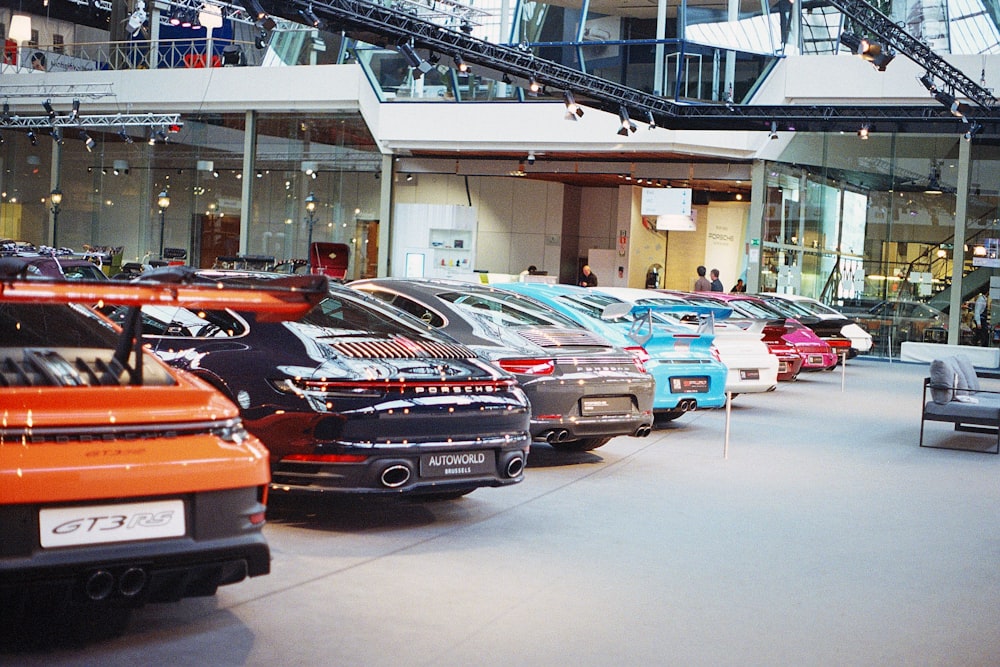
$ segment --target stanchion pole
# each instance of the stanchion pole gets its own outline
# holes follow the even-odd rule
[[[732,396],[732,392],[728,391],[726,393],[726,408],[725,427],[724,450],[724,459],[728,459],[728,454],[730,431],[731,404]]]
[[[846,377],[846,367],[847,355],[846,350],[842,356],[841,364],[842,366],[842,378],[841,391],[843,392],[845,391]]]

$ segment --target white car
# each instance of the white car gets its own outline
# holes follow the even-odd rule
[[[726,390],[734,395],[741,393],[756,393],[772,391],[776,388],[779,363],[778,359],[763,340],[760,332],[754,333],[724,322],[722,317],[713,317],[715,344],[720,360],[728,367]],[[634,288],[599,287],[590,289],[602,292],[634,305],[690,307],[692,315],[698,313],[700,308],[682,299],[654,291]],[[678,325],[696,330],[706,325],[699,317],[686,317],[683,312],[654,312],[653,316],[669,324]],[[730,309],[714,309],[724,311]]]
[[[858,353],[866,353],[872,349],[872,337],[867,331],[851,318],[843,313],[813,298],[800,295],[783,293],[767,295],[772,297],[779,298],[789,301],[808,314],[821,319],[827,320],[848,319],[848,323],[844,324],[840,331],[843,336],[851,341],[851,347]]]

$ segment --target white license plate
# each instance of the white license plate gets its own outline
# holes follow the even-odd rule
[[[118,504],[65,507],[39,510],[40,544],[44,548],[99,544],[176,537],[185,535],[186,529],[184,505],[182,500],[171,500]]]
[[[812,365],[818,365],[824,363],[823,357],[819,355],[813,355],[809,357],[809,363]]]
[[[742,380],[760,380],[760,374],[759,369],[740,369],[740,376]]]

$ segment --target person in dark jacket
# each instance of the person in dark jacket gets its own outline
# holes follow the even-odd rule
[[[597,275],[593,273],[589,265],[583,265],[578,283],[582,287],[596,287],[598,283]]]

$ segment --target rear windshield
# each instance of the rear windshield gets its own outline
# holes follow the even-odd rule
[[[0,303],[0,347],[77,347],[114,349],[118,336],[109,325],[83,306],[56,304],[44,304]]]

